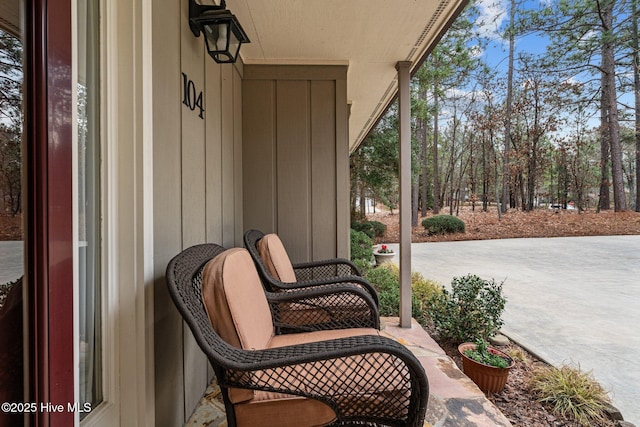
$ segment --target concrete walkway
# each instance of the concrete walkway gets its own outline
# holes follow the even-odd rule
[[[615,405],[627,421],[640,425],[640,275],[640,236],[602,236],[588,237],[532,239],[516,239],[431,243],[417,243],[412,245],[412,269],[447,286],[453,277],[475,274],[486,279],[504,281],[503,291],[507,299],[503,332],[541,358],[555,365],[566,363],[580,364],[582,370],[591,370],[600,383],[608,389]],[[396,249],[398,245],[388,245]]]

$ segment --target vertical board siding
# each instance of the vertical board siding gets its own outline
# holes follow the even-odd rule
[[[220,244],[223,240],[223,222],[222,207],[223,203],[222,192],[222,182],[223,172],[220,166],[222,155],[222,112],[221,67],[212,60],[205,60],[206,83],[205,92],[205,114],[206,136],[205,158],[206,202],[206,241]]]
[[[212,375],[209,364],[167,293],[164,275],[168,261],[181,250],[207,241],[232,247],[241,241],[242,219],[242,104],[241,65],[217,65],[205,52],[203,37],[195,38],[188,27],[188,0],[155,0],[153,6],[154,66],[153,71],[154,123],[154,230],[156,289],[154,301],[155,319],[155,416],[161,425],[180,426],[184,424],[201,398]],[[183,72],[194,82],[196,93],[203,93],[204,118],[199,117],[199,107],[194,111],[183,103]]]
[[[276,88],[277,104],[276,108],[277,114],[276,130],[277,134],[276,154],[277,158],[277,170],[276,177],[278,208],[277,232],[286,243],[288,252],[293,263],[310,259],[311,223],[310,164],[309,81],[279,81]]]
[[[266,232],[278,232],[293,262],[298,262],[340,256],[349,257],[349,183],[346,84],[346,66],[293,66],[245,65],[243,85],[243,136],[244,222],[245,228],[256,228]]]
[[[276,197],[275,174],[276,166],[275,145],[276,141],[275,134],[275,82],[271,80],[244,80],[243,85],[243,117],[250,117],[250,124],[243,127],[243,180],[244,188],[252,191],[245,191],[243,199],[244,209],[244,221],[247,226],[267,232],[274,231],[276,227]]]
[[[311,206],[312,222],[312,258],[317,260],[335,257],[337,244],[335,231],[337,223],[336,190],[336,150],[335,81],[311,81],[311,189],[312,202]]]
[[[192,111],[187,105],[182,104],[181,115],[182,134],[181,132],[182,194],[181,202],[182,210],[182,247],[186,248],[204,241],[206,237],[205,148],[205,121],[199,117],[198,109]],[[184,386],[185,418],[190,415],[198,403],[207,384],[207,373],[206,358],[198,346],[191,332],[185,322],[183,335],[184,357]],[[181,20],[181,69],[194,83],[196,95],[205,88],[205,66],[206,56],[202,36],[195,39],[186,20]],[[181,11],[188,14],[189,0],[181,0]]]
[[[350,258],[350,184],[349,151],[348,140],[349,142],[348,121],[347,92],[347,84],[346,79],[338,79],[336,82],[336,153],[336,210],[337,226],[336,230],[337,248],[336,256],[344,258]]]
[[[231,66],[226,65],[221,67],[221,80],[222,122],[221,133],[223,142],[220,168],[222,172],[222,222],[223,232],[221,244],[225,247],[229,248],[234,246],[235,240],[235,215],[234,202],[235,190],[234,179],[235,175],[234,170],[234,138],[233,134],[234,130],[233,117],[234,112],[233,107],[233,70]]]
[[[181,200],[181,163],[175,160],[181,157],[181,105],[182,88],[180,56],[181,20],[174,18],[181,15],[181,3],[174,0],[155,0],[153,10],[153,44],[153,120],[154,138],[153,145],[154,255],[154,298],[155,338],[154,342],[155,358],[155,419],[168,426],[177,426],[184,423],[183,374],[182,364],[183,354],[182,342],[183,330],[182,320],[168,293],[165,278],[165,268],[170,259],[182,249],[182,213],[181,204],[175,201]]]
[[[242,77],[237,68],[233,68],[233,127],[234,167],[234,191],[233,195],[234,211],[234,246],[243,246],[243,196],[242,198],[243,186],[242,157],[243,152],[242,145],[243,141],[242,126]]]

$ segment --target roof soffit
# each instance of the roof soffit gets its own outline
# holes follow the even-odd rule
[[[396,66],[397,61],[411,61],[416,67],[457,14],[465,0],[401,0],[397,1],[359,0],[227,0],[227,7],[237,16],[252,42],[241,48],[242,61],[247,64],[348,64],[347,97],[351,104],[349,123],[349,145],[351,150],[357,148],[397,93]]]

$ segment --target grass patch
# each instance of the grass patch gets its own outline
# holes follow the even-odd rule
[[[582,371],[579,366],[575,367],[564,364],[561,368],[549,367],[536,368],[531,378],[530,386],[538,401],[551,406],[554,413],[572,417],[582,425],[587,426],[597,425],[607,419],[604,409],[610,401],[606,391],[595,379],[590,371],[586,372]]]

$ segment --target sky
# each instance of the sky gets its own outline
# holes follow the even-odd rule
[[[476,22],[476,28],[489,43],[481,54],[484,61],[491,69],[497,72],[498,79],[506,79],[508,64],[509,47],[508,40],[501,36],[509,23],[509,16],[510,0],[478,0],[476,4],[480,15]],[[518,36],[515,41],[516,59],[516,69],[518,66],[517,58],[519,53],[544,54],[549,40],[541,34],[529,34],[524,36]],[[543,5],[548,3],[552,0],[524,0],[524,7],[530,9],[538,8]],[[620,101],[628,105],[633,105],[633,94],[630,90],[629,93],[618,93]],[[593,117],[589,122],[589,127],[599,127],[599,114],[594,110]],[[580,81],[581,77],[576,75],[575,81]],[[457,89],[458,94],[463,90]]]

